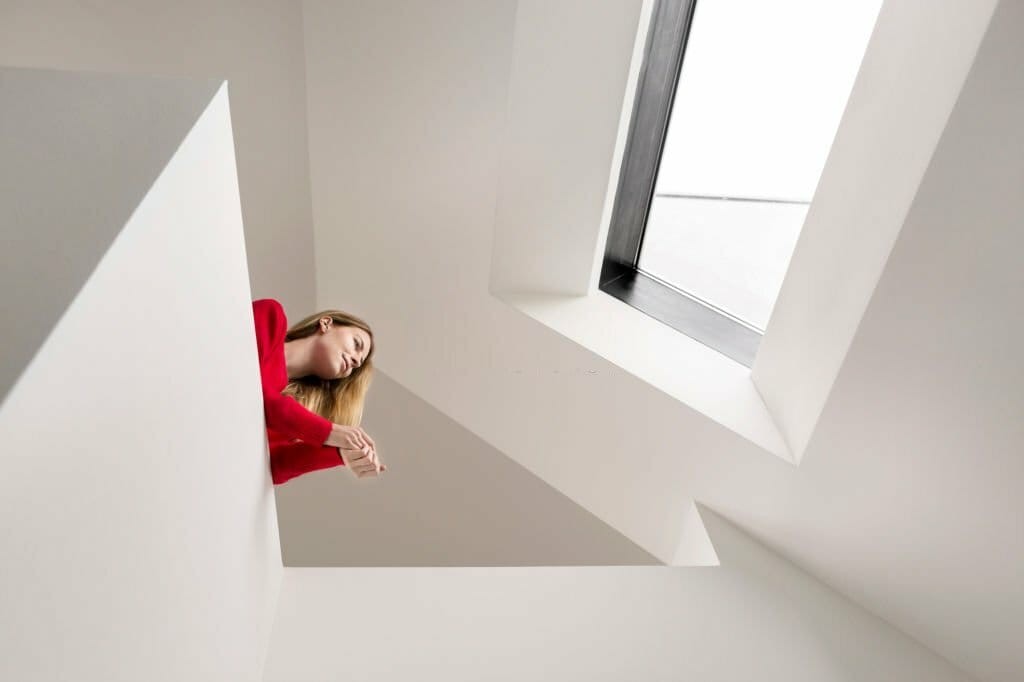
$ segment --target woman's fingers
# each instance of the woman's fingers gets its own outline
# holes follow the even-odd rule
[[[373,466],[366,466],[355,470],[357,477],[361,478],[371,476],[375,476],[379,475],[379,471]]]
[[[325,444],[341,447],[345,449],[358,450],[366,445],[362,436],[361,430],[357,427],[340,424],[334,424],[332,428],[332,432]]]
[[[375,451],[369,447],[364,447],[357,450],[349,450],[348,464],[352,472],[359,478],[367,476],[376,476],[386,469],[380,462]]]
[[[377,455],[376,451],[371,448],[368,454],[368,457],[372,463],[373,467],[372,475],[379,475],[382,469],[382,466]]]
[[[370,447],[366,447],[362,449],[365,458],[376,467],[380,466],[379,465],[379,461],[377,457],[376,453],[374,449]]]
[[[353,461],[350,465],[350,469],[356,476],[360,478],[375,471],[373,465],[368,463],[365,459],[358,461]]]
[[[366,472],[370,475],[375,475],[379,474],[380,470],[380,465],[376,458],[376,454],[372,452],[367,455],[366,462],[367,460],[366,468]]]
[[[335,424],[335,430],[341,432],[339,441],[327,442],[332,445],[336,442],[340,442],[342,448],[353,450],[360,450],[367,448],[375,449],[375,441],[360,427]],[[334,436],[330,437],[333,441]]]
[[[354,473],[364,466],[365,460],[365,455],[360,449],[346,448],[342,448],[345,463]]]

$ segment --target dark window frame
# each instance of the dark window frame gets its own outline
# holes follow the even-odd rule
[[[599,289],[748,367],[752,366],[762,336],[760,332],[708,304],[669,285],[637,267],[680,73],[697,0],[654,0],[644,57],[639,76],[599,283]]]

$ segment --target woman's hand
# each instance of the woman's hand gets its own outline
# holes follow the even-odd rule
[[[346,466],[357,478],[361,478],[369,476],[377,476],[387,469],[386,465],[381,464],[374,449],[370,447],[366,447],[359,449],[353,449],[339,448],[343,461]]]
[[[351,450],[361,450],[367,447],[374,449],[376,444],[363,429],[357,426],[352,426],[335,423],[324,445]]]

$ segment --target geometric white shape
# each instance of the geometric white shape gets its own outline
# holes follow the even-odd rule
[[[883,5],[837,132],[752,369],[752,376],[798,463],[806,449],[833,384],[969,72],[996,5],[996,0],[944,3],[941,9],[929,3],[891,2]]]
[[[601,291],[595,291],[587,296],[567,296],[521,293],[495,293],[495,297],[672,397],[701,416],[714,421],[787,462],[791,462],[788,450],[751,378],[748,369],[730,358]]]
[[[696,503],[691,503],[682,527],[680,542],[671,565],[692,567],[699,566],[719,566],[721,562],[713,542],[709,536],[708,531],[702,519],[699,507]]]
[[[104,256],[20,376],[0,410],[0,518],[0,553],[3,557],[0,680],[258,680],[282,572],[267,450],[226,85],[212,93],[208,84],[166,80],[137,86],[141,79],[61,75],[62,83],[83,82],[62,92],[91,96],[114,112],[125,102],[119,121],[129,124],[121,144],[142,149],[159,138],[170,159],[125,223],[106,227],[114,242],[95,245]],[[108,166],[88,167],[64,141],[77,141],[73,120],[63,119],[71,128],[64,138],[41,139],[40,161],[58,164],[70,160],[101,179],[65,177],[104,193],[100,200],[127,199]],[[132,103],[169,101],[155,92],[183,94],[191,102],[213,95],[191,126],[145,126],[130,114]],[[52,98],[57,88],[28,103],[41,120],[60,119],[68,100]],[[55,182],[46,188],[58,204],[76,189]],[[49,226],[73,239],[74,222]]]
[[[0,327],[3,333],[3,353],[0,362],[0,402],[75,296],[218,88],[218,82],[145,78],[106,74],[86,74],[48,70],[0,68],[0,275]]]
[[[656,565],[662,562],[605,522],[384,374],[378,371],[362,425],[372,434],[390,469],[383,479],[357,481],[342,466],[299,478],[275,489],[284,565],[288,566],[453,566]]]
[[[797,568],[762,545],[709,515],[713,535],[731,549],[730,560],[717,569],[654,566],[402,568],[286,568],[264,682],[323,679],[344,679],[398,682],[414,678],[459,682],[485,679],[500,682],[524,680],[674,680],[794,682],[831,682],[901,680],[964,682],[968,678],[944,659]]]

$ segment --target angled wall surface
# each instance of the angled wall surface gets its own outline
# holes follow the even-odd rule
[[[3,557],[0,680],[259,680],[282,568],[269,470],[226,86],[220,84],[36,71],[2,71],[4,122],[0,168],[21,190],[4,208],[4,241],[19,245],[25,264],[6,271],[4,337],[19,340],[15,369],[22,368],[0,409],[0,553]]]
[[[4,323],[4,351],[0,366],[0,400],[6,394],[86,281],[216,91],[217,85],[166,79],[121,78],[97,75],[86,77],[67,72],[4,68],[0,73],[0,101],[4,106],[0,124],[0,179],[0,236],[4,243],[0,253],[0,318]]]
[[[422,679],[515,681],[550,680],[602,682],[679,680],[793,682],[887,682],[894,680],[965,682],[970,678],[909,638],[779,558],[706,509],[702,513],[723,560],[720,568],[624,567],[416,568],[286,568],[266,671],[265,682],[309,682],[342,679],[358,682]]]
[[[995,0],[907,0],[883,3],[880,13],[784,280],[751,374],[798,461],[806,450],[841,365],[952,112],[999,1]]]
[[[783,461],[597,354],[489,296],[496,210],[500,210],[501,148],[509,131],[508,84],[511,65],[537,63],[519,48],[576,64],[581,51],[627,46],[637,27],[593,19],[587,4],[566,0],[551,8],[560,24],[609,37],[607,42],[563,32],[556,38],[565,49],[516,42],[517,10],[544,10],[540,3],[479,5],[396,3],[381,14],[359,4],[306,3],[311,156],[320,304],[350,306],[373,323],[381,342],[377,361],[394,380],[662,560],[672,562],[685,539],[690,499],[708,504],[755,536],[978,677],[1014,681],[1024,672],[1011,632],[1018,631],[1024,609],[1018,577],[1023,548],[1011,526],[1024,512],[1013,486],[1019,480],[1020,422],[1006,411],[1023,404],[1014,351],[1019,324],[1010,312],[1019,307],[1018,250],[1020,133],[1010,114],[1020,110],[1021,4],[950,0],[941,12],[928,2],[887,3],[867,51],[891,57],[918,39],[943,57],[904,56],[898,74],[872,62],[857,78],[850,116],[839,125],[842,148],[828,161],[837,186],[821,196],[842,211],[842,179],[900,173],[904,183],[862,219],[887,222],[895,249],[877,262],[878,288],[838,287],[833,302],[850,292],[864,308],[835,381],[801,466]],[[532,147],[513,177],[552,183],[536,206],[579,207],[570,217],[531,211],[526,224],[504,223],[540,244],[562,244],[584,216],[582,195],[601,203],[603,188],[577,185],[564,178],[595,179],[589,168],[531,174],[543,150]],[[579,133],[612,150],[614,132],[575,122],[592,113],[566,97],[545,121],[532,118],[528,128],[558,139]],[[889,155],[881,129],[900,131],[907,108],[928,107],[928,139],[911,155]],[[605,336],[625,353],[641,352],[604,316]],[[623,91],[621,69],[604,81],[584,79],[577,86]],[[537,225],[561,226],[560,217],[575,222],[549,242]],[[333,268],[333,255],[357,244],[359,257]],[[892,80],[898,75],[919,87],[916,98]],[[793,377],[817,388],[824,372]],[[574,200],[563,205],[546,200],[560,189]],[[573,163],[560,145],[550,163]],[[974,327],[960,326],[953,300]],[[512,255],[528,253],[511,233]],[[578,101],[611,102],[599,92]],[[528,34],[530,40],[552,39],[539,29]]]
[[[298,478],[275,489],[285,566],[407,566],[648,565],[660,562],[592,514],[383,374],[375,378],[363,425],[375,439],[380,457],[390,468],[382,478],[358,480],[342,466]]]
[[[252,289],[255,298],[275,297],[288,306],[309,307],[314,300],[313,242],[309,186],[301,3],[291,0],[220,0],[214,3],[198,0],[167,2],[160,0],[99,0],[91,3],[74,0],[0,0],[0,65],[221,80],[227,80],[231,88],[233,132]]]
[[[712,456],[735,444],[744,454],[761,454],[716,425],[693,417],[685,406],[657,401],[657,393],[601,358],[586,353],[489,294],[499,146],[503,133],[517,3],[366,4],[305,3],[313,201],[317,237],[319,307],[349,309],[370,321],[380,342],[374,362],[398,383],[536,475],[663,562],[674,556],[690,501],[679,490],[690,464],[666,446],[674,437],[682,446],[713,450]],[[646,422],[667,425],[670,432],[638,428],[630,404],[649,406]],[[337,268],[337,254],[356,253]],[[636,27],[619,27],[632,35]]]
[[[804,515],[817,508],[824,522],[836,528],[860,529],[858,533],[774,533],[778,548],[843,591],[981,679],[1006,682],[1024,679],[1024,653],[1018,633],[1024,632],[1024,495],[1024,364],[1021,360],[1024,224],[1024,2],[1005,0],[999,2],[847,353],[800,469],[816,487],[806,486],[783,502]],[[761,526],[732,502],[734,517]]]

